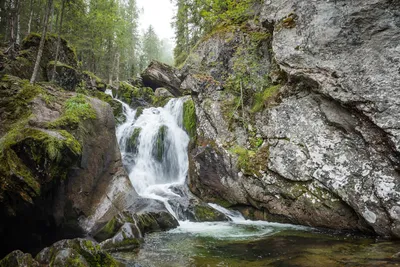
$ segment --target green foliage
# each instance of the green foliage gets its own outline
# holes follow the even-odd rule
[[[184,103],[183,108],[183,124],[184,128],[192,140],[196,138],[196,112],[194,102],[193,100],[189,100]]]
[[[64,112],[60,118],[55,121],[48,124],[49,128],[75,129],[79,124],[81,122],[88,119],[95,119],[97,114],[85,96],[81,94],[77,94],[76,96],[72,97],[65,102],[64,107]]]
[[[252,113],[255,113],[260,111],[267,106],[269,100],[277,95],[281,86],[282,85],[275,85],[267,88],[263,91],[255,94],[254,97],[254,102],[253,106],[251,110]]]

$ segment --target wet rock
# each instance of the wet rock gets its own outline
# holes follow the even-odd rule
[[[139,247],[141,241],[145,234],[153,232],[166,231],[174,228],[179,225],[178,221],[169,213],[162,202],[152,199],[138,198],[135,202],[124,211],[120,213],[106,224],[97,232],[93,234],[96,240],[100,241],[103,249],[111,251],[120,251],[127,250]]]
[[[175,196],[169,196],[169,203],[174,211],[177,215],[180,220],[184,221],[186,220],[198,222],[215,221],[229,221],[230,219],[224,214],[214,209],[206,203],[203,202],[193,195],[184,184],[180,186],[176,185],[170,187],[171,191],[177,195]]]
[[[181,81],[178,76],[178,71],[172,67],[157,61],[152,61],[148,67],[141,75],[143,82],[144,86],[150,87],[154,90],[161,87],[164,87],[170,91],[170,93],[176,97],[181,96],[183,92],[180,89]]]
[[[89,267],[96,266],[114,266],[116,267],[120,265],[107,253],[102,250],[98,244],[92,241],[85,239],[74,239],[72,240],[63,240],[58,242],[54,244],[50,247],[44,249],[36,256],[36,260],[42,265],[59,266],[85,266]]]
[[[131,223],[124,223],[120,229],[113,237],[102,242],[100,245],[103,250],[115,252],[116,251],[132,251],[135,249],[139,248],[142,241],[142,237],[136,225]]]

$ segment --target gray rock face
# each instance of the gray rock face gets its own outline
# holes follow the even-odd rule
[[[168,89],[160,87],[156,89],[154,95],[157,97],[165,97],[163,98],[169,97],[173,97],[173,96],[168,90]]]
[[[188,74],[181,85],[193,89],[198,121],[198,146],[191,152],[190,189],[204,199],[225,203],[239,207],[250,207],[260,212],[263,219],[286,221],[302,224],[340,229],[371,231],[383,236],[400,237],[400,107],[400,77],[399,70],[400,48],[400,2],[380,0],[370,1],[281,1],[264,1],[261,17],[265,30],[270,33],[271,39],[258,47],[256,64],[262,66],[261,72],[252,71],[251,78],[267,72],[271,85],[282,84],[267,98],[263,99],[262,108],[256,111],[256,81],[244,86],[242,95],[229,89],[229,79],[239,75],[237,68],[238,61],[251,56],[240,52],[251,33],[242,29],[216,34],[199,45],[183,69]],[[212,78],[202,79],[197,74],[200,70]],[[215,60],[224,64],[220,65],[211,64]],[[246,94],[254,95],[246,99]],[[244,101],[242,110],[240,100]]]

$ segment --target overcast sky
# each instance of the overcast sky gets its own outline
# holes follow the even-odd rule
[[[172,19],[174,15],[174,6],[170,0],[137,0],[137,5],[139,9],[143,9],[139,19],[140,28],[140,32],[141,32],[149,27],[149,25],[153,25],[157,34],[161,38],[159,39],[167,38],[173,41],[174,39],[174,31],[171,26]]]

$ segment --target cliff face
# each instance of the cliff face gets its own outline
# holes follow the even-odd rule
[[[221,28],[208,36],[194,49],[182,70],[182,89],[191,89],[196,108],[197,122],[197,140],[191,147],[190,189],[201,198],[242,209],[251,217],[340,229],[371,231],[383,236],[400,237],[400,75],[399,70],[400,48],[400,2],[387,0],[363,1],[265,1],[258,18],[243,25]]]

